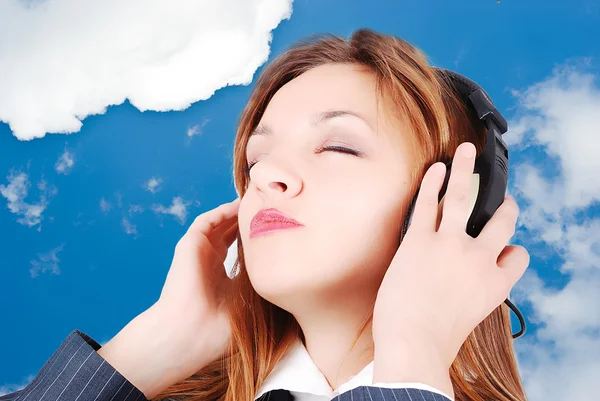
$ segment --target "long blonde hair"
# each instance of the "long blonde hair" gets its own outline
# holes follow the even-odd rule
[[[334,35],[324,34],[309,37],[295,44],[264,68],[240,118],[233,153],[233,175],[237,192],[243,197],[248,185],[245,151],[250,133],[258,124],[270,100],[283,85],[314,67],[332,63],[349,63],[370,71],[376,79],[377,99],[383,101],[387,111],[411,126],[411,142],[417,159],[411,170],[413,196],[425,172],[436,161],[451,159],[460,142],[471,141],[481,151],[485,143],[483,127],[463,105],[445,79],[429,65],[424,54],[404,40],[367,29],[361,29],[354,32],[348,40]],[[231,353],[205,367],[189,378],[170,387],[153,399],[158,400],[170,397],[193,401],[253,401],[256,393],[276,364],[297,339],[305,340],[296,319],[288,312],[260,297],[253,289],[246,270],[242,243],[238,233],[238,258],[235,264],[231,290],[227,299],[231,316],[232,335]],[[501,304],[469,334],[450,369],[456,401],[483,401],[487,400],[518,401],[526,400],[515,357],[508,306]],[[372,320],[372,309],[357,336],[357,340]]]

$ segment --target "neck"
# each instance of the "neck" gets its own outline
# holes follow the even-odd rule
[[[343,309],[336,309],[331,307],[311,308],[310,314],[298,316],[294,314],[304,334],[306,348],[313,361],[327,380],[332,390],[336,390],[340,385],[348,381],[350,377],[356,375],[373,360],[374,356],[371,323],[370,321],[354,345],[353,344],[366,316],[370,313],[371,305],[364,302],[360,305],[349,300],[343,304]],[[315,310],[321,311],[318,315]]]

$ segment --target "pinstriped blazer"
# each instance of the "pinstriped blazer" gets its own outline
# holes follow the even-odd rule
[[[92,338],[78,330],[73,330],[42,368],[36,377],[24,388],[16,392],[0,396],[0,401],[148,401],[144,394],[109,364],[96,352],[101,346]],[[391,389],[372,386],[361,386],[336,396],[332,401],[452,401],[441,395],[430,391],[411,388]],[[273,390],[260,397],[257,401],[293,401],[295,397],[286,390]],[[175,399],[166,399],[163,401],[178,401]]]

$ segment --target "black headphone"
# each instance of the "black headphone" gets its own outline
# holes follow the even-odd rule
[[[508,174],[508,150],[502,136],[508,129],[507,122],[495,107],[492,101],[483,88],[471,80],[453,71],[434,67],[437,73],[450,84],[463,102],[486,127],[486,142],[482,152],[476,159],[472,179],[471,211],[466,226],[466,232],[474,238],[478,236],[485,225],[504,200],[507,186]],[[526,327],[525,320],[520,310],[507,298],[505,302],[519,319],[521,330],[517,333],[512,335],[513,339],[519,338],[525,333]],[[419,190],[411,201],[405,220],[402,225],[401,238],[403,238],[411,222]],[[447,168],[444,182],[439,195],[440,214],[451,171],[452,160],[445,162]]]

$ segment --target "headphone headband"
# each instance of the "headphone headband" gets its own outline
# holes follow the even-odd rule
[[[463,103],[472,109],[475,113],[478,119],[482,121],[489,128],[489,121],[493,122],[497,127],[500,133],[503,134],[508,131],[508,125],[505,119],[497,109],[489,96],[482,87],[470,79],[453,71],[436,67],[433,67],[435,71],[449,82],[463,101]]]

